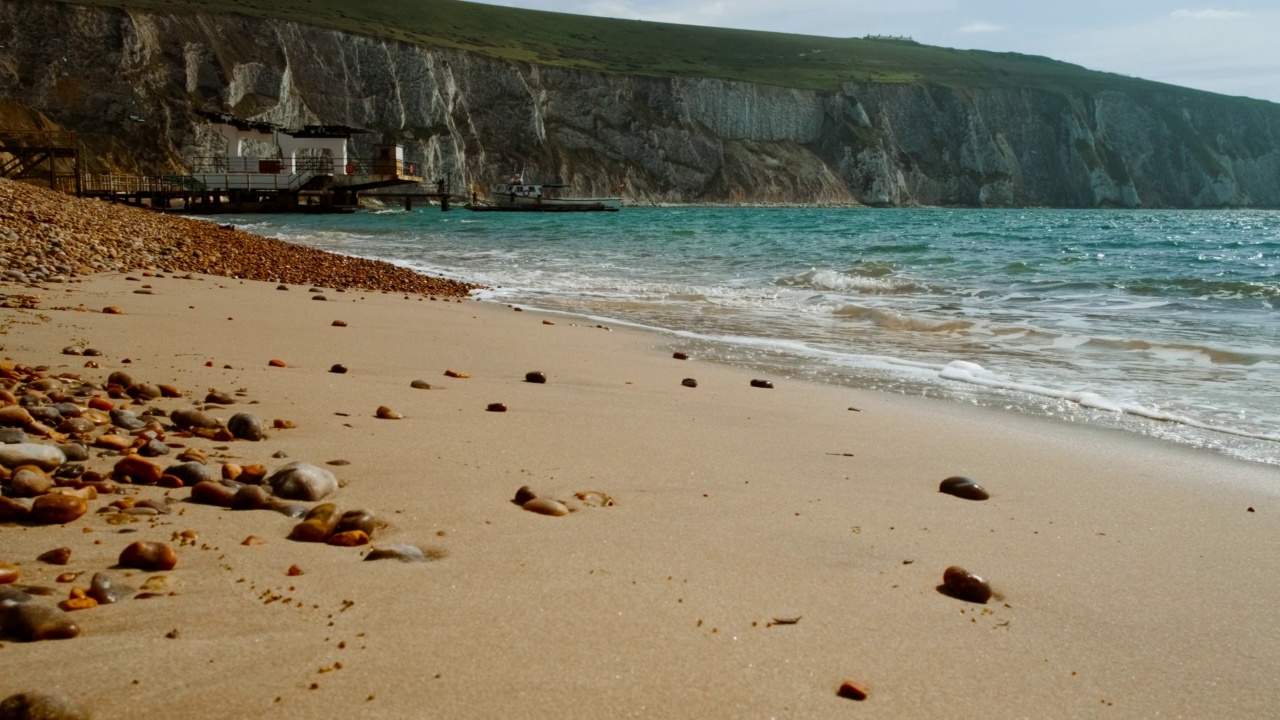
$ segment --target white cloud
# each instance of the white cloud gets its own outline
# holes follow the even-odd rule
[[[955,32],[966,34],[991,33],[1003,32],[1006,29],[1002,26],[985,22],[972,22],[957,29]]]
[[[1203,20],[1226,20],[1244,17],[1248,17],[1249,13],[1241,11],[1214,9],[1191,10],[1187,9],[1180,9],[1171,14],[1172,18],[1180,19]]]

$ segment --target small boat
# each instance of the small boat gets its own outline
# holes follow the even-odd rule
[[[618,211],[623,203],[620,197],[573,198],[559,197],[550,191],[563,189],[570,186],[563,184],[542,184],[525,182],[522,175],[516,175],[506,182],[497,184],[485,202],[480,202],[473,192],[472,202],[464,206],[469,211],[516,211],[539,212],[591,211]]]

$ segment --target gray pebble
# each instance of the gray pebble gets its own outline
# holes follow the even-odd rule
[[[318,501],[338,491],[338,483],[336,477],[328,470],[303,462],[294,462],[285,465],[278,469],[268,477],[266,482],[272,489],[275,495],[282,498],[309,501]]]
[[[257,442],[266,438],[266,426],[263,420],[252,414],[242,412],[232,416],[227,424],[227,428],[235,438]]]

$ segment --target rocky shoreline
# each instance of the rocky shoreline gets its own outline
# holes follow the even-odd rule
[[[0,178],[0,268],[5,280],[20,282],[57,282],[97,272],[121,272],[138,269],[178,273],[194,273],[299,285],[319,285],[335,289],[379,291],[462,298],[480,286],[459,281],[425,276],[387,262],[340,255],[260,236],[204,221],[70,196]]]

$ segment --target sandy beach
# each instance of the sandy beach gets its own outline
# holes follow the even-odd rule
[[[8,378],[19,364],[56,378],[67,392],[87,381],[116,406],[156,407],[170,453],[152,459],[166,468],[191,447],[204,451],[209,467],[310,463],[333,472],[343,487],[322,500],[381,520],[368,545],[345,547],[287,539],[298,520],[268,509],[238,510],[191,502],[191,488],[127,483],[87,501],[87,513],[65,524],[0,523],[0,556],[38,604],[55,606],[101,571],[143,595],[68,613],[81,630],[75,638],[34,642],[0,638],[0,699],[21,692],[63,693],[92,717],[970,717],[1259,717],[1274,714],[1280,674],[1280,471],[1148,438],[951,403],[770,378],[773,389],[753,388],[746,370],[673,356],[679,339],[474,301],[440,285],[387,292],[313,277],[237,279],[124,258],[58,282],[1,282],[0,339]],[[223,421],[250,412],[269,428],[262,441],[193,437],[175,430],[168,415],[196,405]],[[138,539],[170,544],[178,563],[162,572],[117,567],[121,551]],[[995,596],[980,605],[939,591],[947,567],[960,565],[988,580]],[[115,370],[183,393],[141,402],[109,397],[104,383]],[[512,501],[522,485],[570,510],[564,517],[529,512]],[[991,493],[984,502],[939,493],[941,480],[968,475]],[[422,549],[424,562],[366,561],[371,550],[403,545]],[[117,451],[91,446],[84,468],[106,475],[122,459]],[[121,498],[158,501],[164,514],[99,512]],[[65,566],[36,559],[59,546],[71,549]],[[847,681],[867,693],[861,701],[837,695]],[[203,402],[210,391],[229,394],[231,405]],[[401,418],[375,417],[383,406]]]

